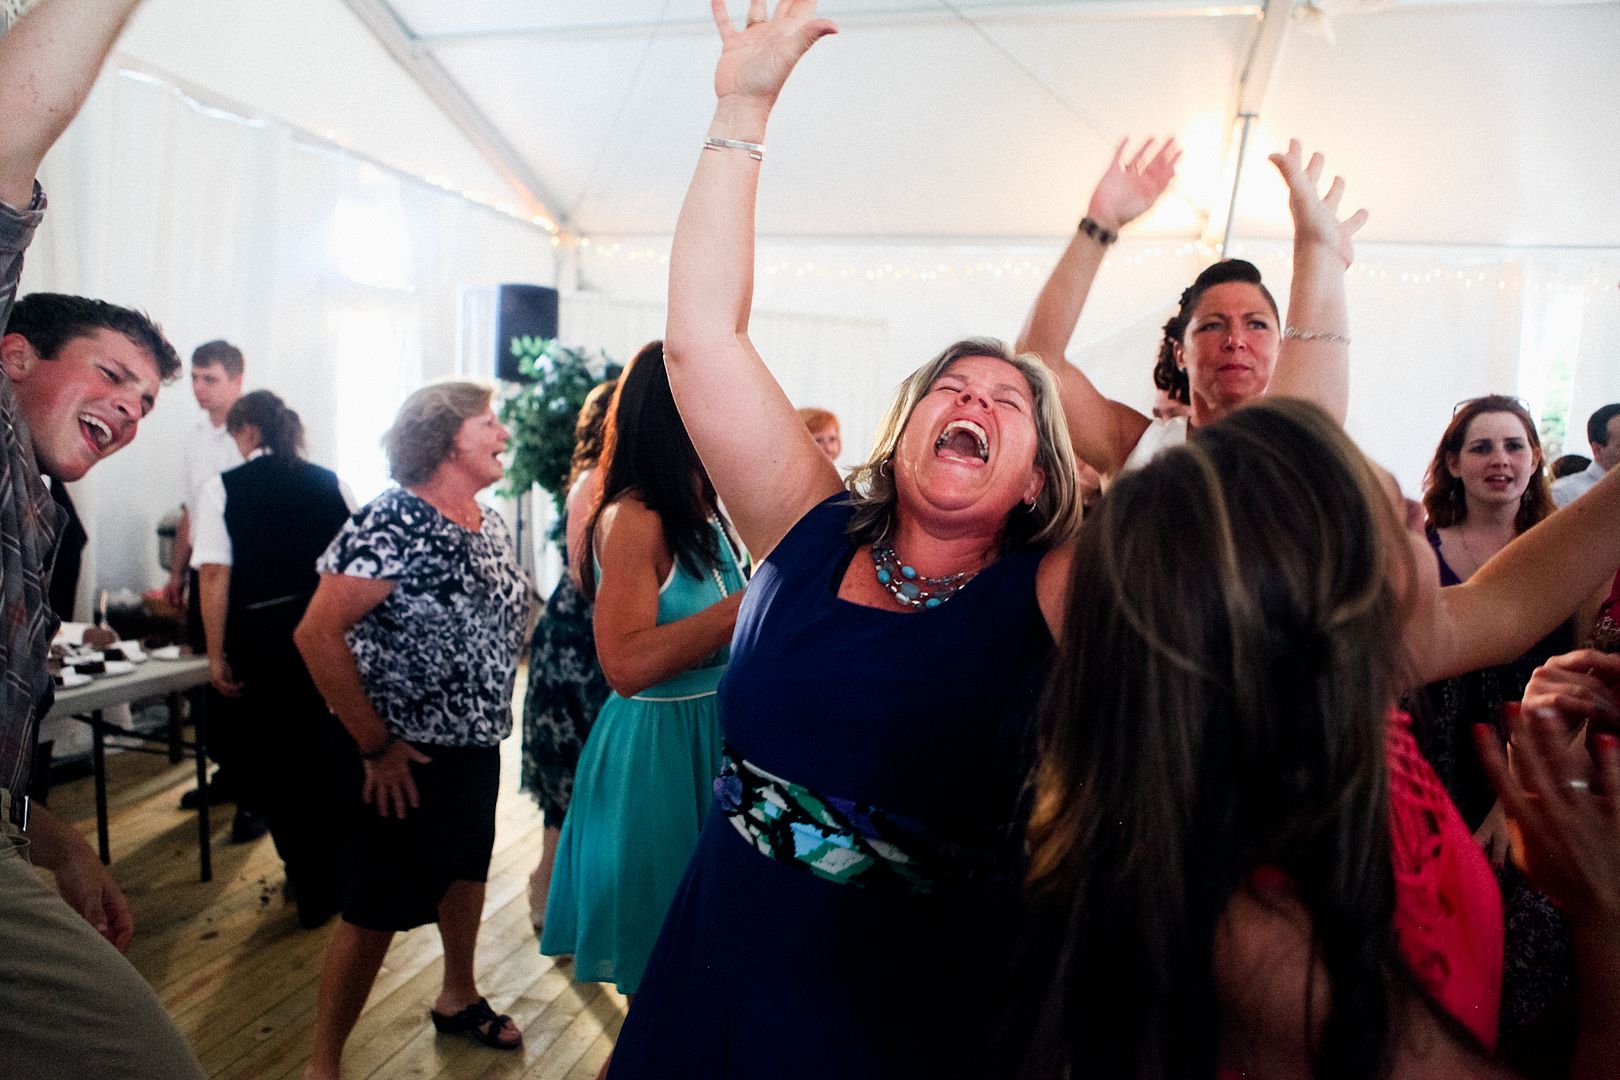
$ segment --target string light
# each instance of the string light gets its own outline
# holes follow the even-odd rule
[[[1051,272],[1059,252],[1056,240],[1039,256],[1027,252],[1028,244],[1010,253],[988,254],[988,245],[969,246],[962,256],[942,259],[937,252],[919,251],[913,260],[897,260],[893,250],[854,246],[830,258],[824,244],[815,253],[796,258],[761,258],[756,268],[763,278],[822,281],[929,282],[979,278],[995,280],[1044,279]],[[1500,292],[1512,285],[1557,295],[1614,292],[1620,279],[1620,260],[1585,261],[1559,278],[1541,283],[1524,283],[1505,275],[1506,269],[1526,256],[1508,253],[1495,257],[1482,256],[1471,265],[1441,264],[1419,253],[1409,257],[1380,253],[1375,245],[1363,245],[1346,279],[1378,285],[1399,284],[1408,287],[1487,288],[1493,281]],[[1103,259],[1102,266],[1112,276],[1157,273],[1166,260],[1212,262],[1222,257],[1221,244],[1192,240],[1174,243],[1152,242],[1130,251],[1126,240]],[[602,238],[581,238],[576,244],[580,257],[597,262],[616,260],[667,266],[669,249]],[[1229,255],[1257,262],[1269,279],[1287,281],[1292,245],[1286,241],[1234,242]],[[894,247],[920,246],[899,242]]]

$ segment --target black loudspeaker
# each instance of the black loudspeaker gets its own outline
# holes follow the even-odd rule
[[[521,362],[523,358],[537,355],[542,342],[556,338],[558,331],[558,291],[550,287],[520,284],[501,284],[498,289],[495,349],[495,370],[500,379],[508,381],[531,381],[533,377],[522,373]]]

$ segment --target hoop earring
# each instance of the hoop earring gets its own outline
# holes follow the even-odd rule
[[[879,476],[890,477],[892,473],[891,465],[892,461],[892,457],[883,459],[878,468]]]

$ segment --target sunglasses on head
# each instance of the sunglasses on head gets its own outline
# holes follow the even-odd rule
[[[1454,416],[1465,407],[1483,401],[1493,400],[1509,403],[1518,407],[1528,414],[1532,412],[1530,405],[1525,399],[1516,396],[1496,394],[1491,394],[1461,400],[1454,405],[1453,410]]]

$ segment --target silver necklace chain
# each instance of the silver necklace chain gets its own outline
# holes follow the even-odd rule
[[[1488,560],[1489,556],[1482,559],[1470,540],[1465,526],[1458,526],[1455,532],[1466,552],[1474,562],[1474,568],[1467,577],[1471,578]]]

